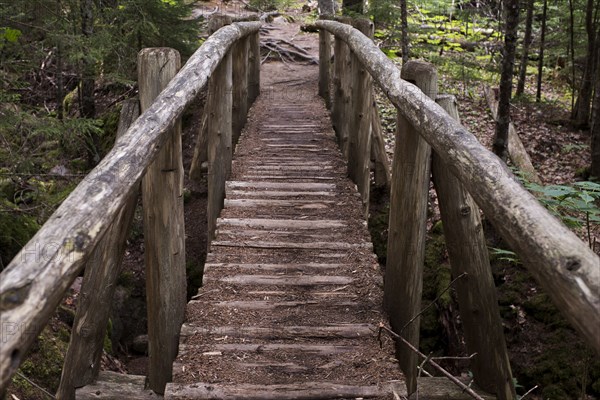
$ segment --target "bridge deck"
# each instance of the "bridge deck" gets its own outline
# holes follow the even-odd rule
[[[266,63],[263,67],[263,92],[255,103],[235,154],[231,180],[227,184],[225,207],[218,222],[218,232],[207,259],[203,287],[187,307],[186,321],[182,329],[179,355],[174,368],[174,383],[168,385],[165,398],[259,398],[268,399],[393,398],[393,390],[404,391],[403,384],[389,382],[401,378],[394,356],[393,343],[386,337],[382,337],[383,348],[377,338],[377,323],[387,320],[382,309],[382,275],[373,253],[360,198],[353,183],[346,176],[346,165],[336,143],[327,110],[316,92],[317,68],[289,65],[289,78],[276,82],[277,74],[269,70],[283,67]]]

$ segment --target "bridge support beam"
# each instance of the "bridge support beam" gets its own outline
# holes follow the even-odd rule
[[[148,368],[149,388],[158,393],[163,394],[167,382],[171,381],[172,373],[172,363],[177,354],[180,328],[183,321],[186,302],[185,249],[185,237],[183,203],[183,175],[181,133],[181,122],[179,118],[170,132],[156,159],[148,168],[142,180],[142,192],[144,229],[149,348],[149,364]],[[138,76],[141,112],[149,108],[159,94],[176,74],[180,67],[180,56],[176,50],[164,48],[143,49],[138,56]]]

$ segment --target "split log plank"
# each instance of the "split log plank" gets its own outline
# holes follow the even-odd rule
[[[93,384],[77,389],[76,396],[77,400],[142,400],[161,399],[164,397],[155,393],[151,390],[145,388],[146,376],[122,374],[109,371],[101,371],[97,381]]]
[[[249,44],[248,37],[238,40],[231,49],[232,65],[232,145],[234,150],[238,142],[243,128],[246,122],[248,107],[248,62]]]
[[[292,276],[288,275],[284,276],[280,275],[236,275],[228,277],[215,277],[207,276],[208,280],[216,280],[231,283],[249,285],[290,285],[297,286],[320,285],[344,285],[352,283],[355,279],[345,276],[312,275],[304,276]]]
[[[302,220],[280,219],[244,219],[227,218],[223,219],[218,219],[217,223],[219,227],[227,226],[248,227],[271,229],[306,229],[310,230],[315,229],[331,229],[348,227],[347,226],[346,222],[341,220]]]
[[[206,348],[205,355],[210,356],[213,352],[230,353],[235,353],[239,352],[243,353],[286,352],[298,352],[311,354],[326,355],[330,356],[347,353],[360,353],[361,346],[345,345],[319,345],[295,343],[291,344],[285,343],[271,343],[257,344],[231,343],[229,344],[216,344]],[[185,345],[181,345],[183,354],[190,348],[197,346]]]
[[[200,383],[186,385],[182,384],[170,384],[167,393],[170,399],[176,400],[203,399],[238,400],[246,399],[275,400],[323,400],[385,397],[394,393],[398,396],[405,396],[406,392],[402,387],[403,383],[399,382],[369,386],[360,386],[342,385],[331,382],[310,383],[283,385],[250,385],[250,384],[230,386],[218,384]]]
[[[330,109],[331,107],[330,82],[331,68],[331,34],[324,30],[319,30],[319,87],[318,94],[324,99],[326,108]]]
[[[333,190],[336,188],[336,184],[326,183],[302,183],[280,182],[270,182],[258,181],[254,182],[242,181],[227,181],[227,188],[246,188],[269,189],[279,189],[302,190],[324,190],[328,189]]]
[[[322,192],[300,191],[296,192],[290,191],[253,191],[231,190],[227,190],[226,193],[226,197],[230,198],[233,197],[262,197],[266,198],[275,197],[301,197],[305,196],[330,197],[335,196],[335,194],[331,192]]]
[[[314,263],[307,263],[303,264],[299,263],[293,264],[292,263],[286,264],[267,264],[259,263],[261,264],[239,263],[205,263],[205,271],[216,268],[234,269],[236,268],[243,269],[267,271],[277,272],[281,273],[308,272],[313,270],[326,269],[341,269],[350,268],[351,264],[336,264]]]
[[[322,200],[318,201],[312,200],[286,200],[264,199],[226,199],[224,202],[224,208],[241,207],[245,207],[249,208],[256,207],[295,207],[305,209],[315,208],[317,209],[330,208],[332,204],[337,203],[332,200]]]
[[[276,242],[254,241],[237,242],[233,241],[214,241],[212,246],[231,247],[256,248],[265,249],[304,249],[327,250],[343,250],[359,248],[368,249],[372,249],[373,244],[369,242],[359,243],[331,242],[297,243],[298,242]]]
[[[245,175],[244,178],[249,179],[254,179],[259,180],[266,179],[279,180],[283,179],[288,180],[299,179],[303,180],[326,181],[336,179],[332,176],[310,176],[308,177],[304,176],[300,176],[266,175]],[[303,181],[298,183],[304,183]]]
[[[321,234],[310,233],[305,230],[303,231],[297,231],[257,230],[225,230],[217,229],[217,236],[219,240],[223,240],[223,236],[230,238],[227,240],[246,240],[242,238],[246,238],[251,237],[253,241],[257,239],[266,240],[276,238],[279,240],[289,240],[293,238],[293,240],[298,240],[300,239],[314,241],[321,241],[334,238],[344,237],[346,236],[346,232],[325,232]]]
[[[226,326],[212,327],[208,328],[195,324],[184,324],[182,327],[181,335],[190,337],[197,334],[261,339],[284,340],[307,338],[339,338],[358,339],[366,337],[374,337],[377,331],[376,327],[370,324],[342,324],[319,326],[298,326],[252,327]]]
[[[330,21],[317,21],[316,25],[342,38],[358,56],[390,100],[442,158],[445,164],[463,184],[502,236],[517,253],[525,265],[565,316],[596,351],[600,353],[600,258],[572,232],[552,215],[529,193],[524,189],[500,159],[484,148],[470,132],[450,117],[440,106],[416,89],[414,85],[401,79],[400,71],[369,39],[345,25]]]
[[[71,193],[32,239],[0,274],[0,325],[5,326],[27,326],[28,330],[5,336],[0,351],[0,392],[5,389],[33,342],[63,298],[66,292],[136,186],[148,166],[155,158],[168,138],[166,134],[186,108],[195,98],[232,44],[239,38],[258,31],[260,23],[250,22],[232,25],[211,36],[189,60],[177,76],[169,84],[148,110],[138,119],[103,160]],[[40,245],[44,250],[44,257],[39,257]]]

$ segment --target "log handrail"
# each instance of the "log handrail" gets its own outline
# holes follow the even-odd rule
[[[549,295],[565,317],[594,349],[600,353],[600,258],[582,241],[539,203],[532,194],[525,190],[503,162],[480,144],[473,134],[447,114],[436,102],[425,95],[414,85],[401,79],[400,69],[364,35],[350,26],[337,22],[320,20],[316,22],[316,26],[331,33],[345,42],[362,63],[400,113],[432,147],[444,163],[465,187],[500,233],[522,260],[524,264]]]
[[[148,167],[156,157],[167,139],[166,133],[172,128],[185,109],[195,98],[234,43],[247,36],[258,32],[261,22],[241,22],[224,27],[208,38],[156,99],[150,108],[142,114],[102,161],[79,184],[32,239],[23,248],[0,275],[0,394],[4,391],[37,336],[41,331],[126,201],[137,186]]]

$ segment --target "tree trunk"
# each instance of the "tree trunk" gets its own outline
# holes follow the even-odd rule
[[[519,73],[519,77],[516,91],[515,95],[518,96],[523,94],[525,84],[527,67],[529,55],[529,50],[532,39],[532,26],[533,16],[534,0],[528,0],[527,7],[527,11],[525,33],[523,48],[520,67]]]
[[[505,162],[508,156],[508,135],[510,120],[510,103],[512,87],[512,80],[516,47],[518,22],[519,16],[519,0],[505,0],[505,16],[506,20],[505,31],[505,38],[500,85],[498,111],[496,127],[496,134],[493,146],[494,153],[500,157]]]
[[[594,65],[595,51],[595,31],[593,22],[594,6],[594,0],[587,0],[586,11],[586,18],[587,46],[585,67],[578,98],[576,104],[572,117],[573,122],[576,127],[583,128],[588,128],[590,121],[590,110],[592,99],[592,94],[594,79],[593,79],[595,70]]]
[[[545,45],[546,21],[547,17],[547,0],[544,0],[543,6],[542,23],[541,32],[540,45],[538,65],[537,88],[536,97],[536,102],[540,102],[541,100],[542,73],[543,71],[544,49]]]
[[[407,0],[400,0],[401,18],[401,37],[402,55],[402,59],[404,65],[409,59],[409,39],[408,34],[407,11]]]
[[[95,111],[94,90],[95,84],[94,61],[88,56],[84,56],[82,59],[82,72],[80,112],[82,117],[87,118],[95,118]],[[93,35],[93,10],[94,4],[93,0],[82,0],[80,6],[81,18],[82,18],[81,25],[82,33],[87,40]]]
[[[335,13],[334,1],[332,0],[319,0],[318,2],[319,14],[321,16],[333,16]]]
[[[591,170],[591,175],[600,178],[600,78],[596,75],[595,89],[595,93],[593,105],[592,116],[591,139],[591,151],[592,155]],[[597,52],[596,61],[597,69],[600,64],[600,52]],[[596,39],[600,41],[600,28]]]
[[[575,27],[574,18],[574,11],[573,0],[569,0],[569,14],[570,18],[569,25],[569,44],[566,51],[570,54],[571,70],[571,92],[572,96],[571,101],[571,113],[574,114],[575,98],[575,89],[576,85],[575,70],[575,56],[574,33],[574,25]]]

